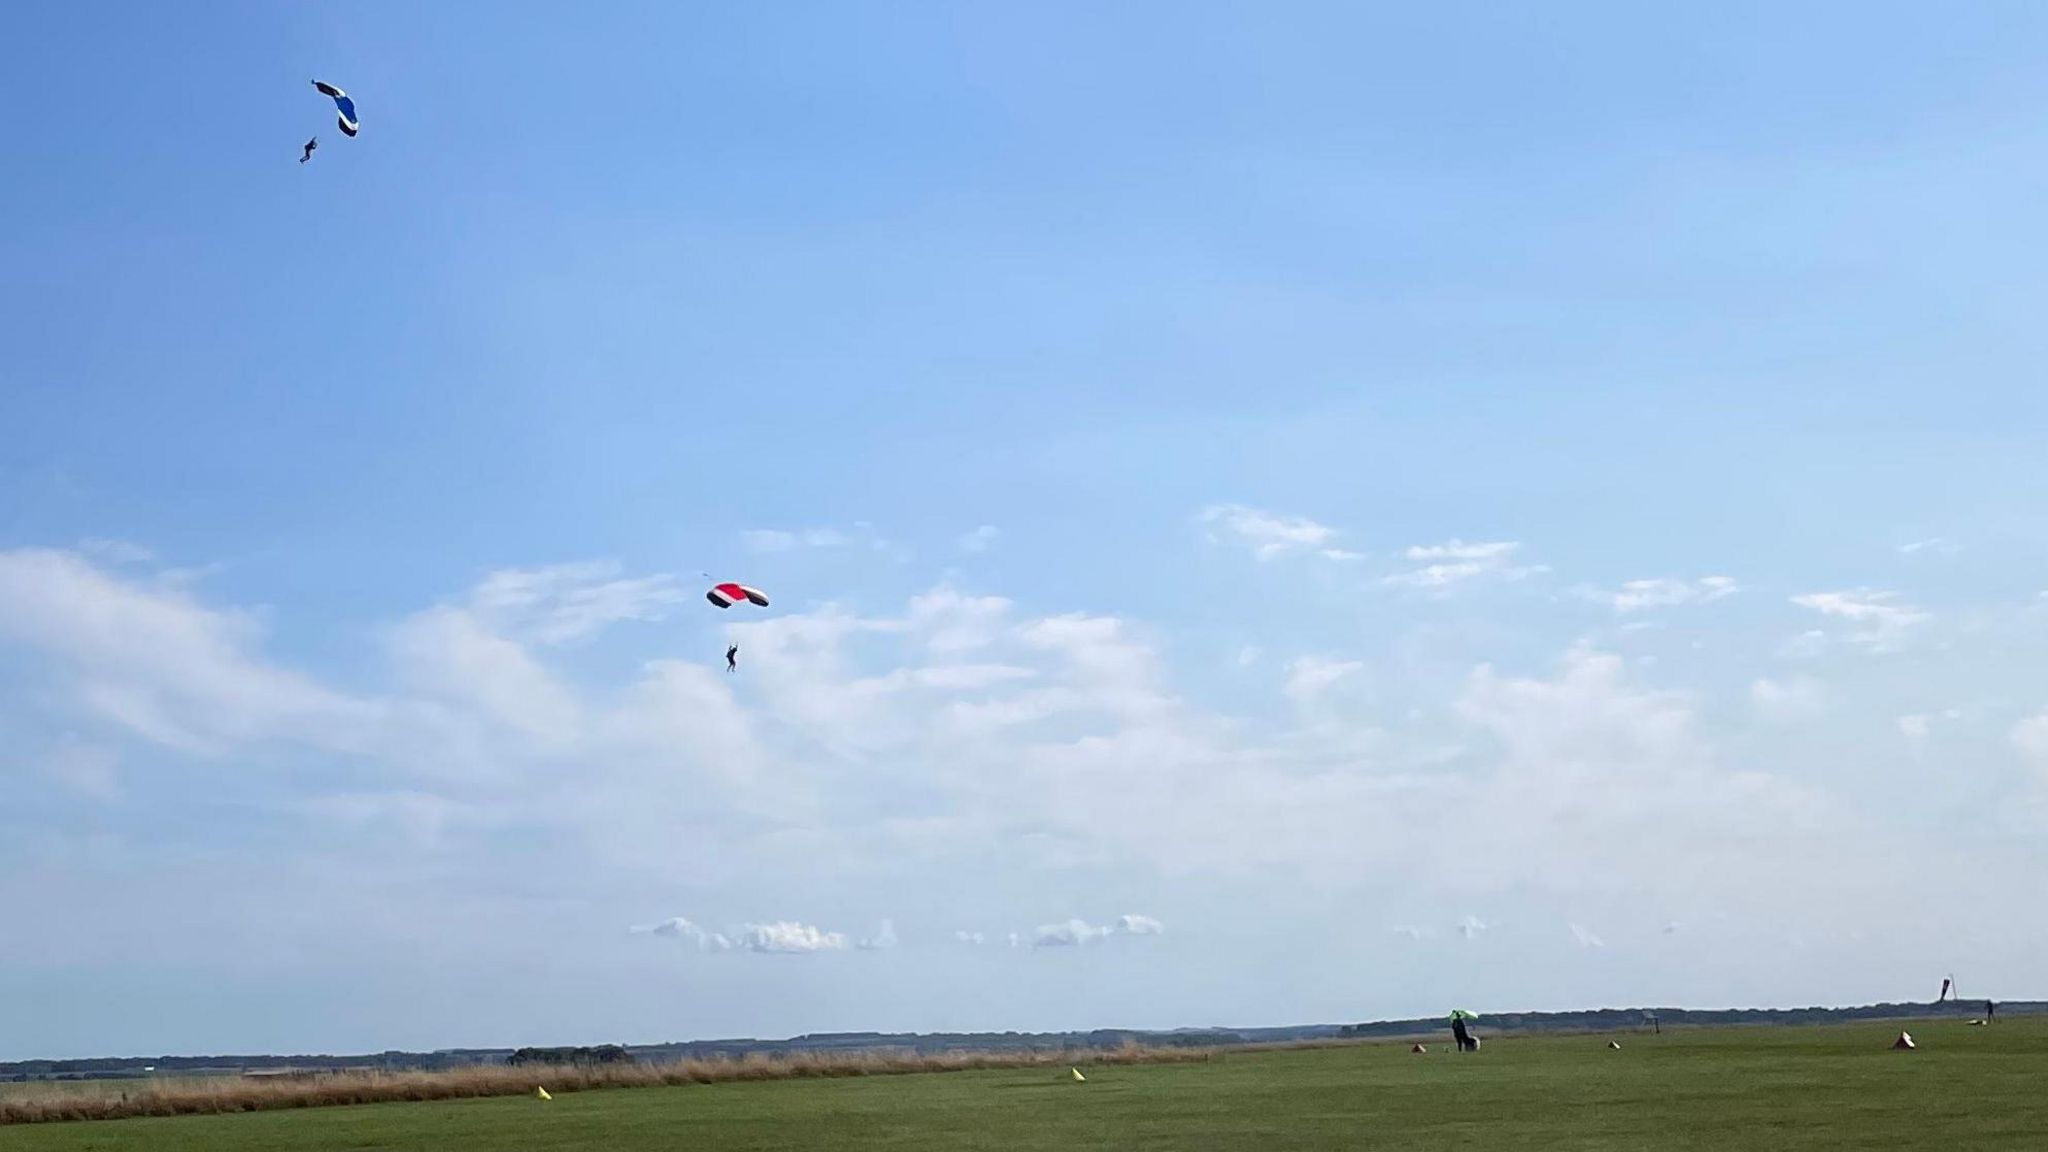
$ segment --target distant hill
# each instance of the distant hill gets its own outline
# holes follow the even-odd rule
[[[1191,1028],[1164,1031],[1123,1029],[1040,1033],[819,1033],[783,1039],[734,1038],[623,1046],[631,1059],[660,1061],[828,1051],[914,1052],[1048,1050],[1119,1047],[1127,1043],[1155,1047],[1222,1047],[1335,1040],[1408,1037],[1444,1031],[1444,1016],[1350,1024]],[[1476,1031],[1488,1036],[1558,1032],[1645,1030],[1654,1027],[1777,1026],[1944,1017],[1972,1018],[1982,1013],[1983,1000],[1945,1003],[1889,1003],[1841,1008],[1725,1009],[1645,1008],[1493,1013],[1479,1019]],[[272,1070],[431,1069],[508,1063],[518,1053],[551,1051],[507,1048],[468,1048],[418,1052],[393,1051],[358,1055],[230,1055],[131,1057],[0,1062],[0,1081],[145,1077],[152,1074],[203,1075]],[[1999,1001],[1998,1016],[2048,1015],[2048,1001]]]

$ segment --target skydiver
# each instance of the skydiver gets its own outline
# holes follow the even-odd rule
[[[731,645],[727,650],[726,655],[729,673],[736,671],[736,658],[738,650],[738,645]]]
[[[299,162],[303,164],[309,159],[317,147],[317,137],[308,140],[304,146],[304,152]]]

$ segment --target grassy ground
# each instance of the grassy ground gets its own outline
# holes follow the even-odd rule
[[[167,1076],[68,1081],[0,1082],[0,1103],[15,1099],[46,1099],[65,1096],[90,1099],[141,1093],[150,1090],[204,1089],[218,1084],[236,1082],[241,1078],[237,1075],[219,1076]]]
[[[1891,1026],[1731,1030],[1620,1037],[1624,1050],[1609,1051],[1606,1037],[1492,1040],[1481,1053],[1412,1055],[1397,1044],[1231,1055],[1208,1065],[1099,1067],[1083,1085],[1041,1069],[598,1091],[560,1095],[551,1102],[518,1098],[0,1128],[3,1152],[238,1152],[259,1149],[426,1149],[491,1152],[585,1149],[1040,1149],[1105,1147],[1189,1150],[1402,1149],[1840,1149],[1879,1147],[2048,1148],[2048,1023],[2014,1021],[1983,1029],[1948,1023],[1913,1026],[1918,1052],[1890,1052]]]

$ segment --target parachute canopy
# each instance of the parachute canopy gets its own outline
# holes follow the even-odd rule
[[[714,586],[707,592],[706,597],[709,602],[722,609],[744,600],[760,607],[766,607],[769,603],[768,597],[761,591],[738,583],[724,582]]]
[[[318,80],[311,81],[316,89],[333,100],[338,111],[338,124],[341,131],[349,137],[357,136],[359,123],[354,102],[342,89]]]

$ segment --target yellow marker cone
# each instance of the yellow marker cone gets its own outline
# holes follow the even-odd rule
[[[536,1086],[536,1097],[542,1100],[551,1100],[552,1096],[547,1091],[544,1087]]]
[[[1070,1072],[1073,1079],[1078,1082],[1085,1082],[1086,1078],[1077,1068],[1070,1067]]]

